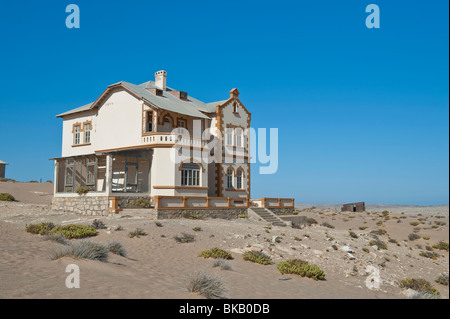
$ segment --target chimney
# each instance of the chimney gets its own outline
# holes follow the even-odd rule
[[[161,90],[165,90],[166,88],[166,84],[167,72],[163,70],[155,72],[155,84],[157,88]]]

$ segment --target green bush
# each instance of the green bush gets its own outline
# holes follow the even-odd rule
[[[449,243],[444,241],[439,241],[438,243],[432,246],[434,248],[440,250],[444,250],[448,252],[449,252]]]
[[[48,233],[53,234],[60,234],[65,237],[69,239],[75,239],[87,237],[94,236],[97,234],[97,230],[94,228],[90,226],[83,225],[77,224],[70,224],[68,225],[60,226],[56,226]]]
[[[419,224],[419,222],[410,222],[410,225],[413,226],[418,226]]]
[[[150,208],[151,208],[151,200],[150,198],[146,198],[140,197],[138,198],[132,202],[130,204],[131,207]]]
[[[140,229],[141,228],[136,228],[136,230],[132,232],[129,233],[129,238],[133,238],[135,237],[140,238],[140,236],[147,236],[147,233]]]
[[[423,257],[429,258],[435,260],[439,257],[440,257],[440,255],[434,252],[428,251],[421,251],[419,255]]]
[[[15,199],[11,194],[7,193],[0,193],[0,201],[15,201]]]
[[[199,256],[199,257],[208,258],[212,258],[216,259],[219,258],[223,259],[232,260],[233,259],[232,255],[224,250],[220,249],[216,247],[209,250],[205,250],[200,253]]]
[[[194,241],[194,235],[187,234],[183,232],[181,236],[175,236],[174,238],[176,242],[181,243],[189,243]]]
[[[388,248],[386,243],[378,239],[374,239],[369,242],[369,245],[372,246],[376,245],[380,250],[382,249],[387,250]]]
[[[449,276],[445,274],[441,274],[435,281],[440,284],[446,286],[450,285],[449,284]]]
[[[272,264],[271,258],[265,254],[261,252],[253,251],[248,251],[243,254],[243,258],[244,260],[249,261],[260,264],[264,265],[268,265]]]
[[[349,230],[349,233],[350,237],[354,238],[358,238],[357,234],[352,231]]]
[[[441,296],[438,290],[434,287],[427,281],[425,279],[419,278],[406,278],[408,279],[400,280],[399,283],[400,288],[411,289],[420,292],[426,293],[437,296]]]
[[[298,259],[292,259],[285,261],[281,261],[277,266],[278,270],[283,274],[296,274],[302,277],[306,277],[311,278],[315,280],[321,280],[325,278],[325,274],[318,266],[314,265],[310,265],[306,262]]]
[[[45,235],[50,233],[50,231],[56,226],[52,223],[49,222],[47,223],[31,224],[26,226],[25,230],[30,233],[34,234]]]
[[[83,195],[88,193],[89,191],[89,189],[88,188],[83,186],[84,187],[80,187],[76,189],[76,191],[78,194],[79,195]]]

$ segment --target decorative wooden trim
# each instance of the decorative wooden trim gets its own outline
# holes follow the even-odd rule
[[[72,127],[72,133],[75,133],[75,127],[78,126],[80,127],[80,131],[78,132],[82,133],[80,132],[84,132],[84,128],[82,124],[83,123],[77,122],[73,124]]]
[[[240,189],[230,188],[226,188],[225,191],[234,192],[248,192],[244,189]]]
[[[92,124],[92,120],[88,120],[84,122],[83,123],[83,131],[85,131],[85,128],[86,124],[90,124],[90,130],[91,132],[93,128]]]
[[[153,189],[184,189],[201,190],[208,190],[208,187],[194,186],[153,186]]]
[[[232,165],[228,166],[225,170],[225,176],[229,176],[228,174],[228,170],[230,170],[230,168],[233,172],[234,175],[236,171]]]
[[[188,163],[195,163],[199,165],[200,165],[201,168],[203,173],[205,172],[205,169],[202,163],[196,159],[192,157],[190,157],[190,158],[183,161],[179,164],[179,171],[183,170],[182,169],[182,165],[187,162]]]
[[[174,128],[175,126],[175,122],[174,117],[172,113],[168,111],[164,111],[159,114],[158,120],[158,124],[163,125],[164,125],[164,119],[165,117],[169,117],[171,119],[172,123],[172,127]]]
[[[240,165],[236,170],[236,177],[237,175],[237,171],[242,171],[243,175],[244,178],[245,176],[245,171]]]

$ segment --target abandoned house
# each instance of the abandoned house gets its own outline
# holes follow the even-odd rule
[[[250,127],[251,114],[239,99],[239,91],[232,88],[228,99],[206,103],[192,97],[186,92],[173,89],[167,86],[167,71],[157,71],[154,80],[137,85],[123,81],[109,86],[94,102],[57,115],[62,121],[62,155],[54,159],[54,188],[53,209],[78,212],[85,214],[102,215],[134,206],[139,198],[149,200],[152,206],[159,211],[168,210],[178,213],[183,210],[208,208],[211,213],[232,209],[234,215],[243,213],[249,205],[251,185],[249,155],[249,140],[244,131]],[[191,151],[208,149],[208,143],[215,137],[222,142],[213,152],[219,159],[211,163],[192,156],[178,164],[171,159],[171,149],[179,142],[185,143]],[[282,206],[293,206],[293,200],[276,200]],[[81,197],[77,192],[81,188],[88,192]],[[204,129],[211,133],[210,138],[202,135]]]
[[[341,206],[341,211],[343,212],[347,211],[352,212],[364,212],[365,210],[365,202],[356,202],[358,203],[353,203],[343,204],[342,208]]]

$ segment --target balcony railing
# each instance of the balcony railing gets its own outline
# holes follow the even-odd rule
[[[206,146],[207,140],[199,138],[188,136],[190,135],[184,135],[171,133],[159,132],[154,132],[141,138],[141,142],[146,145],[155,145],[153,146],[162,145],[166,145],[168,146],[177,144],[182,145],[198,147],[202,147]]]

